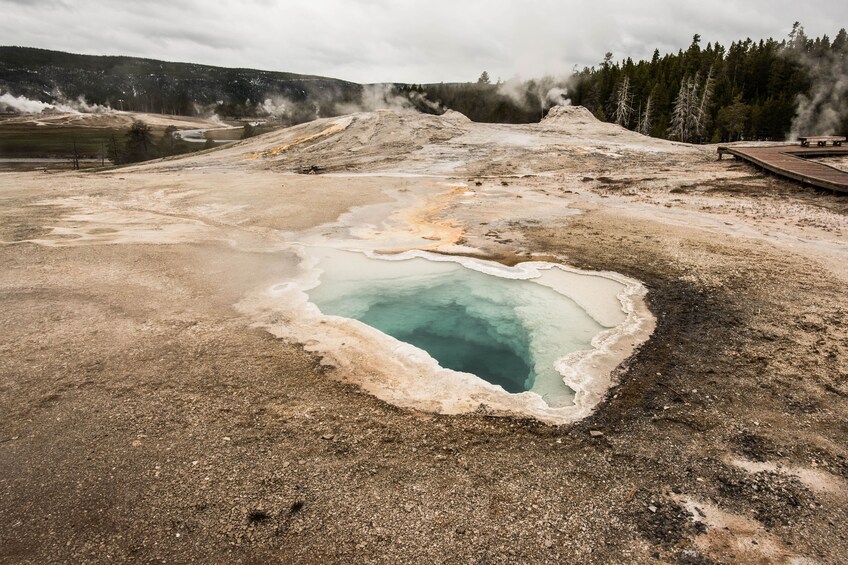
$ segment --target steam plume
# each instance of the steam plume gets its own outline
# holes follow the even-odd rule
[[[113,111],[110,107],[97,104],[89,104],[82,95],[74,100],[67,100],[59,93],[54,94],[54,103],[48,103],[30,99],[24,96],[15,96],[10,92],[0,93],[0,111],[17,113],[38,114],[48,111],[54,111],[64,113],[100,113]]]
[[[540,78],[525,81],[516,77],[498,85],[498,92],[508,97],[518,106],[536,110],[530,107],[537,99],[539,104],[539,110],[544,111],[554,106],[561,105],[570,105],[567,90],[564,85],[564,81],[551,76],[545,76]]]
[[[799,135],[824,135],[845,134],[840,130],[848,117],[848,58],[841,53],[833,52],[826,54],[823,58],[814,60],[806,56],[802,57],[802,62],[808,67],[812,80],[812,84],[809,95],[798,95],[798,108],[792,123],[791,132],[792,139],[796,139]]]
[[[358,103],[336,104],[336,111],[342,114],[373,111],[382,109],[403,110],[412,111],[423,106],[436,113],[442,112],[438,105],[429,100],[422,94],[414,91],[402,95],[397,93],[391,84],[371,84],[363,86],[361,99]]]

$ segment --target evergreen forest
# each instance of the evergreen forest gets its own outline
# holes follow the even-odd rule
[[[848,76],[848,34],[842,28],[832,41],[827,35],[813,39],[806,36],[802,27],[797,22],[786,40],[737,41],[726,47],[715,42],[702,46],[701,36],[695,35],[688,49],[664,56],[655,50],[651,60],[613,62],[610,52],[598,67],[586,68],[576,73],[570,83],[569,93],[572,103],[585,106],[599,118],[653,136],[692,142],[720,142],[744,139],[781,140],[794,133],[811,135],[845,133],[848,128],[845,112]],[[793,125],[801,130],[793,132]]]

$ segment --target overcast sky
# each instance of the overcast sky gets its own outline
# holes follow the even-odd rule
[[[169,60],[317,74],[361,82],[445,82],[475,80],[485,68],[493,78],[529,77],[568,72],[572,67],[597,64],[609,50],[619,59],[649,57],[656,46],[663,53],[688,46],[694,33],[701,33],[704,43],[717,40],[725,44],[740,38],[786,37],[794,21],[801,21],[810,36],[828,34],[832,38],[841,27],[848,27],[848,1],[760,0],[521,0],[301,0],[295,1],[245,0],[0,0],[0,44],[29,46],[89,54],[130,55]]]

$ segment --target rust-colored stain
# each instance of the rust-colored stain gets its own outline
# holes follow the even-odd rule
[[[334,135],[343,131],[350,125],[349,121],[341,123],[337,123],[332,125],[317,133],[298,138],[288,143],[259,152],[252,153],[245,159],[250,160],[278,156],[283,153],[296,146],[305,144],[327,137]]]
[[[439,214],[448,208],[456,198],[469,189],[465,186],[456,186],[431,198],[426,206],[413,209],[404,214],[402,218],[411,228],[414,235],[422,239],[433,242],[430,244],[378,250],[379,253],[398,253],[416,249],[430,251],[435,250],[445,245],[456,244],[461,240],[464,234],[464,230],[456,224],[438,219]]]

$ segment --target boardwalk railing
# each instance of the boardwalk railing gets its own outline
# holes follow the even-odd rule
[[[846,141],[846,137],[840,136],[811,136],[807,137],[798,137],[802,147],[808,147],[814,144],[819,147],[826,147],[829,141],[833,146],[838,147],[842,145],[842,143]]]

